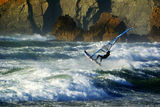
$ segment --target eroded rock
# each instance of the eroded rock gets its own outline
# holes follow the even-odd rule
[[[152,41],[156,41],[160,42],[160,7],[158,6],[154,6],[152,9],[152,13],[150,21],[150,26],[149,29],[150,27],[149,31],[150,29],[149,39]]]

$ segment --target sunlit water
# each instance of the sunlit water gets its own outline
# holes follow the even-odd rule
[[[56,102],[73,101],[75,102],[82,101],[87,102],[92,104],[90,101],[101,103],[104,101],[108,104],[109,103],[115,103],[115,101],[119,102],[120,104],[124,104],[130,102],[134,102],[137,104],[160,104],[160,94],[159,89],[155,89],[146,85],[156,84],[160,79],[160,43],[116,43],[111,50],[111,54],[107,59],[103,61],[101,67],[95,63],[90,61],[84,54],[84,50],[86,50],[90,53],[94,52],[102,46],[106,42],[75,42],[53,41],[55,38],[51,36],[44,37],[39,35],[28,36],[30,35],[15,35],[13,36],[0,36],[0,102],[20,102],[24,101],[31,102],[29,101],[35,102],[39,101]],[[157,88],[158,88],[158,85],[153,85]],[[140,86],[143,85],[147,87],[143,87]],[[147,81],[151,79],[153,81]]]

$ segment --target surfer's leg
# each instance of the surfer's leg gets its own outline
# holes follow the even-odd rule
[[[96,59],[97,61],[100,56],[100,62],[102,62],[103,56],[99,55],[98,55]]]
[[[96,61],[100,56],[99,54],[96,58]]]
[[[100,62],[102,62],[102,59],[107,59],[109,57],[107,56],[101,56],[100,54],[99,58],[100,56]]]
[[[100,61],[101,63],[103,58],[101,57],[100,57]]]

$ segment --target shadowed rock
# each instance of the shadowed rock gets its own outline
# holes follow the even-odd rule
[[[122,22],[116,17],[106,12],[103,12],[100,17],[98,21],[92,26],[91,26],[89,31],[85,32],[83,36],[85,41],[98,41],[102,40],[105,41],[113,39],[118,34],[122,31],[126,29],[126,26],[122,24]]]
[[[78,28],[74,20],[69,16],[68,15],[64,16],[60,16],[57,21],[54,27],[53,32],[52,34],[56,35],[57,39],[59,40],[74,41],[78,40],[91,41],[104,41],[109,40],[113,38],[122,31],[126,29],[125,25],[123,25],[121,21],[116,17],[115,17],[110,14],[106,12],[102,13],[97,23],[90,27],[90,29],[88,31]]]
[[[43,20],[43,24],[44,22],[43,27],[43,32],[46,33],[52,31],[53,27],[57,20],[60,15],[61,17],[62,12],[60,4],[60,1],[58,0],[46,0],[48,4],[48,7],[45,13],[44,12]]]
[[[54,26],[52,35],[53,34],[57,36],[55,37],[59,40],[72,41],[74,41],[78,39],[80,40],[80,36],[79,38],[81,31],[79,28],[78,29],[75,22],[70,16],[66,15],[67,16],[60,16],[57,21],[55,25]]]
[[[160,42],[160,7],[159,6],[155,6],[153,7],[152,8],[152,13],[150,21],[150,30],[149,39],[152,41],[156,41]]]

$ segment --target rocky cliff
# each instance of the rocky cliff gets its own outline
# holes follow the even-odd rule
[[[1,0],[0,3],[1,6],[3,4],[9,1],[7,0]]]
[[[150,30],[149,34],[149,37],[150,41],[159,41],[160,43],[160,7],[159,6],[155,6],[153,7],[152,8],[152,14],[150,19],[149,32]]]
[[[48,6],[48,2],[47,4],[46,0],[9,0],[9,1],[0,6],[0,32],[1,34],[19,33],[40,33],[43,25],[43,16]]]
[[[52,34],[56,35],[56,36],[58,40],[76,41],[93,41],[110,40],[112,39],[121,32],[125,30],[126,28],[125,24],[116,17],[106,12],[103,12],[100,17],[98,21],[93,25],[89,28],[91,30],[85,30],[78,27],[76,23],[71,16],[67,15],[63,16],[60,16],[54,26]]]
[[[112,14],[117,16],[122,20],[124,21],[127,26],[134,26],[135,28],[131,32],[136,34],[143,35],[148,34],[148,28],[150,17],[152,10],[152,8],[154,4],[153,0],[112,0],[112,12],[111,12]]]
[[[44,34],[49,32],[53,32],[53,28],[57,22],[59,16],[63,16],[67,15],[71,17],[76,24],[76,27],[85,31],[91,33],[91,28],[101,21],[99,21],[99,20],[102,13],[107,12],[111,14],[113,16],[118,18],[119,22],[123,22],[123,26],[129,27],[134,26],[135,28],[130,33],[134,34],[135,35],[149,35],[155,34],[156,36],[154,37],[159,37],[159,33],[156,33],[159,31],[159,27],[153,23],[158,23],[159,19],[159,13],[157,12],[155,13],[155,6],[157,6],[156,11],[160,11],[158,8],[159,8],[160,1],[158,0],[1,0],[0,5],[0,34],[21,33],[40,33]],[[120,33],[118,32],[117,32],[114,28],[115,33]],[[150,36],[149,38],[150,38],[154,39]]]

